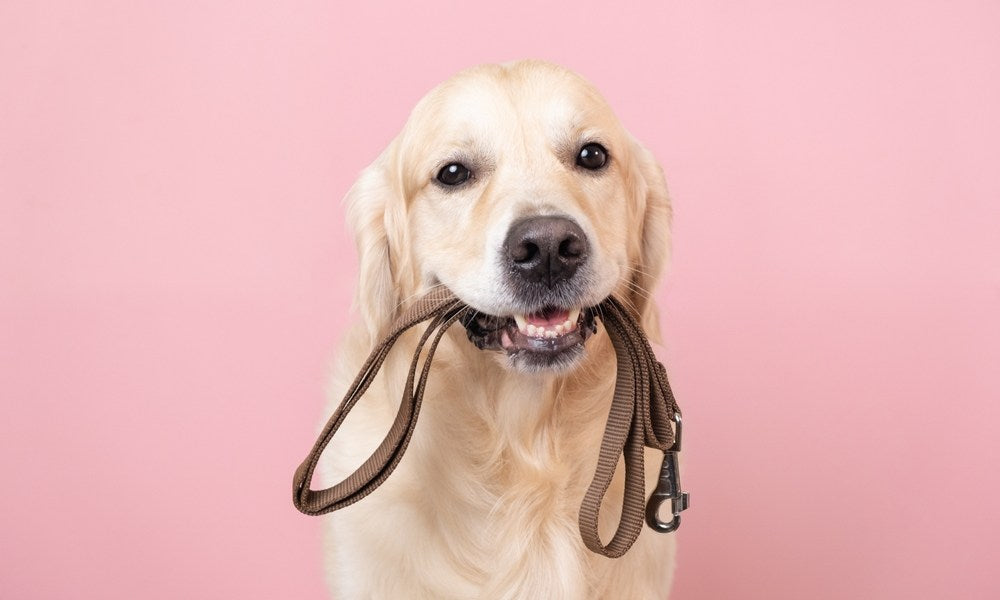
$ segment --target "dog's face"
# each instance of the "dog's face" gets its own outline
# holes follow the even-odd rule
[[[471,340],[482,349],[500,351],[511,368],[529,371],[569,369],[584,354],[586,337],[595,329],[593,307],[613,292],[631,301],[640,312],[651,310],[647,297],[668,250],[669,207],[661,174],[644,149],[634,142],[596,91],[578,76],[547,63],[525,62],[504,66],[487,66],[465,72],[435,89],[417,105],[401,135],[362,177],[349,198],[362,260],[360,306],[378,296],[381,314],[368,314],[375,329],[384,327],[406,297],[436,284],[443,284],[479,313],[464,322]],[[380,255],[366,265],[366,253]]]

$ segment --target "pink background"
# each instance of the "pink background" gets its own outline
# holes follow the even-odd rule
[[[997,598],[998,477],[996,463],[1000,350],[1000,3],[983,2],[670,2],[625,9],[612,2],[525,2],[489,10],[469,2],[400,5],[238,2],[7,2],[0,3],[0,587],[1,598],[323,598],[318,521],[297,514],[290,503],[290,478],[321,417],[326,371],[347,314],[356,266],[339,201],[359,170],[378,154],[425,90],[466,65],[524,57],[548,58],[578,70],[601,88],[625,124],[654,151],[666,169],[676,207],[674,270],[661,290],[670,371],[686,416],[684,481],[694,500],[684,524],[675,599]]]

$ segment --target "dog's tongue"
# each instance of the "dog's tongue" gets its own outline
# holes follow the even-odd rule
[[[544,327],[554,326],[559,324],[563,324],[569,318],[569,311],[564,309],[551,308],[547,308],[535,313],[526,315],[525,319],[528,324]]]

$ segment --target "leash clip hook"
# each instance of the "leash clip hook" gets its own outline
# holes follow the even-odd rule
[[[654,530],[660,533],[669,533],[678,529],[681,522],[680,513],[689,507],[689,494],[681,490],[679,475],[679,467],[678,454],[681,448],[682,420],[680,412],[675,410],[674,414],[675,428],[675,440],[671,447],[665,450],[658,483],[648,500],[646,508],[646,522]],[[672,520],[667,522],[660,520],[658,513],[660,507],[668,498],[671,503]]]

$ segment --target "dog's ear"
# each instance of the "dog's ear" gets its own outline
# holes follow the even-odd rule
[[[359,262],[359,278],[354,304],[373,343],[381,337],[395,318],[401,300],[398,282],[398,255],[405,241],[399,240],[398,212],[406,209],[396,164],[396,142],[392,143],[374,162],[361,173],[344,200],[349,227],[353,230]]]
[[[653,295],[661,275],[670,258],[671,240],[670,232],[672,211],[664,175],[662,169],[650,151],[633,139],[632,146],[634,192],[640,227],[638,258],[632,266],[631,281],[631,300],[639,313],[643,326],[652,339],[659,340],[659,321]]]

